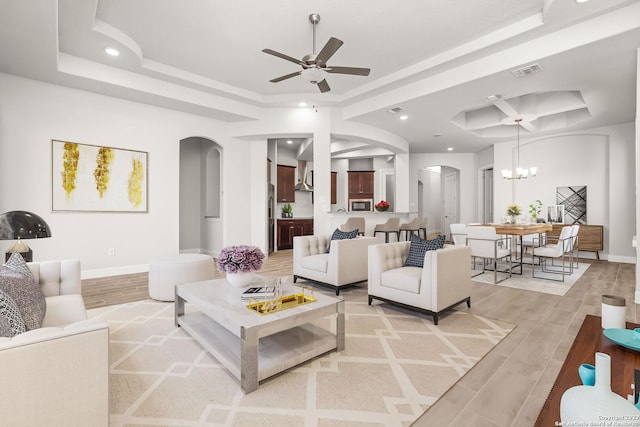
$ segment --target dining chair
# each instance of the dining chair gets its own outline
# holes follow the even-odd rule
[[[375,237],[377,233],[385,233],[385,243],[389,243],[389,234],[395,233],[397,241],[399,241],[399,227],[400,217],[390,217],[385,223],[381,224],[377,224],[374,228],[373,236]]]
[[[578,235],[580,227],[579,223],[572,225],[572,232],[571,237],[572,241],[571,244],[572,248],[571,253],[572,267],[573,269],[573,259],[575,254],[575,268],[579,268],[579,240]]]
[[[511,250],[508,241],[508,237],[496,234],[495,226],[471,226],[467,228],[466,244],[471,247],[471,254],[472,258],[482,258],[482,271],[471,277],[474,277],[487,272],[487,266],[493,264],[490,270],[494,272],[494,278],[493,283],[497,284],[511,277],[513,268]],[[498,270],[498,260],[509,261],[509,269]],[[508,276],[498,280],[498,272],[503,273],[508,273]],[[473,269],[475,270],[476,264],[474,260]]]
[[[418,217],[407,223],[401,224],[399,228],[400,235],[402,236],[404,231],[404,240],[409,240],[409,236],[415,232],[417,232],[420,238],[420,228],[422,224],[422,219]]]
[[[570,274],[572,265],[570,261],[568,269],[565,263],[567,256],[571,262],[570,254],[572,246],[572,226],[564,226],[561,231],[556,244],[538,247],[532,246],[532,277],[548,280],[560,281],[564,282],[565,276]],[[539,260],[540,271],[546,273],[559,274],[563,277],[559,280],[550,277],[538,276],[535,275],[537,269],[534,263],[536,256]],[[552,267],[555,260],[561,260],[561,269],[557,270],[547,265],[548,260],[552,260]]]
[[[421,224],[420,227],[418,235],[420,236],[420,231],[424,232],[423,233],[423,238],[426,239],[427,239],[427,224],[428,218],[425,216],[423,219]]]
[[[365,217],[349,217],[345,223],[340,226],[340,230],[344,232],[352,231],[358,229],[358,234],[364,236],[365,232]]]
[[[456,245],[467,245],[467,228],[466,224],[460,223],[450,224],[451,237],[451,241]]]

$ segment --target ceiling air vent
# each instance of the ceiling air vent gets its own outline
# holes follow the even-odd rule
[[[403,111],[403,108],[399,107],[392,107],[394,108],[390,108],[388,111],[395,114],[396,113],[401,112],[399,111]]]
[[[527,77],[528,76],[532,74],[534,74],[543,70],[542,66],[538,63],[534,63],[518,69],[514,70],[512,70],[513,75],[517,78]]]

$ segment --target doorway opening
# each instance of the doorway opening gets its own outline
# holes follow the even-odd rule
[[[424,167],[418,171],[418,214],[423,218],[427,217],[427,233],[430,234],[434,233],[443,234],[450,237],[450,224],[455,223],[459,221],[459,211],[460,207],[459,202],[459,170],[455,168],[442,165]]]
[[[214,256],[221,250],[222,242],[222,147],[212,140],[199,137],[190,137],[180,140],[179,213],[179,252],[184,253],[205,253]]]

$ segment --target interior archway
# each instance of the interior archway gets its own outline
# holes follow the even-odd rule
[[[222,185],[222,147],[210,139],[199,137],[188,137],[180,141],[179,243],[179,252],[184,253],[205,253],[214,255],[218,249],[215,242],[222,242],[222,199],[221,195]]]

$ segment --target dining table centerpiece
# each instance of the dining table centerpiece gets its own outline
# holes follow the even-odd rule
[[[384,212],[388,210],[390,206],[390,203],[384,200],[381,200],[381,201],[375,204],[375,208],[377,211]]]
[[[261,249],[256,246],[246,245],[238,245],[234,246],[229,246],[222,249],[217,260],[217,267],[219,271],[226,273],[227,280],[233,287],[243,287],[250,283],[254,278],[255,272],[261,269],[265,256]]]
[[[511,204],[507,206],[506,211],[507,216],[510,218],[510,222],[511,224],[515,224],[516,223],[516,219],[521,213],[521,208],[519,205],[515,204]]]

